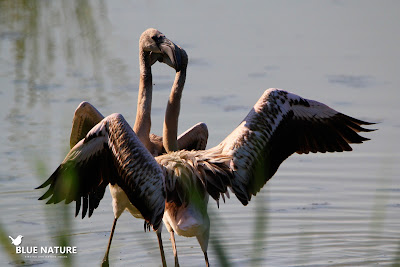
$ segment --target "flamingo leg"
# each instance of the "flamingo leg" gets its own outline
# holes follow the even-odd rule
[[[210,267],[209,266],[208,256],[206,251],[204,251],[204,255],[206,264],[206,267]]]
[[[157,235],[160,251],[161,258],[163,266],[163,267],[167,267],[163,246],[161,234],[161,230],[157,230]]]
[[[108,244],[106,252],[102,262],[102,267],[107,267],[109,266],[109,262],[108,258],[109,252],[111,246],[112,240],[114,234],[115,228],[118,218],[114,218],[114,223],[113,221],[112,229],[110,235]]]
[[[179,267],[179,264],[177,252],[175,239],[174,235],[174,231],[173,230],[170,232],[172,247],[173,245],[173,249],[175,261],[175,267]]]

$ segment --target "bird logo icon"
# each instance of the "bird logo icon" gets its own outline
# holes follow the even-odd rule
[[[19,246],[21,244],[23,236],[22,235],[18,235],[17,239],[16,237],[15,239],[10,236],[8,237],[11,239],[11,243],[16,246]]]

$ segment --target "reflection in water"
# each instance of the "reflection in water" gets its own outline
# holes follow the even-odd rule
[[[11,164],[16,173],[23,167],[16,165],[20,157],[30,153],[42,153],[34,147],[48,144],[48,140],[54,139],[54,134],[49,126],[55,121],[60,121],[63,107],[59,95],[67,95],[65,99],[79,103],[85,97],[94,99],[98,105],[102,105],[106,100],[104,89],[114,81],[124,81],[122,68],[114,67],[122,64],[118,60],[112,59],[107,50],[107,42],[110,28],[107,17],[107,8],[103,0],[94,5],[89,1],[76,0],[72,1],[26,1],[22,0],[8,1],[0,1],[0,62],[6,62],[0,70],[0,74],[9,77],[9,84],[2,84],[2,97],[12,101],[1,107],[3,118],[6,122],[7,131],[5,152],[8,157],[2,157],[1,163],[7,165]],[[26,140],[29,145],[22,145],[20,140]],[[65,117],[73,117],[72,113]],[[41,139],[33,139],[37,135]],[[104,66],[110,66],[109,70]]]
[[[2,44],[8,41],[11,47],[7,50],[3,50],[2,53],[12,53],[14,57],[14,80],[15,94],[14,101],[19,104],[26,104],[31,108],[39,101],[48,102],[50,97],[49,91],[62,87],[67,77],[73,76],[81,79],[80,83],[85,83],[89,81],[102,91],[104,83],[103,77],[104,73],[104,62],[107,58],[106,45],[99,40],[107,40],[107,9],[102,1],[94,7],[87,1],[27,1],[18,0],[14,1],[0,1],[1,12],[0,23],[2,30],[0,34]]]
[[[9,101],[0,107],[1,117],[5,122],[4,138],[0,140],[2,146],[0,161],[2,168],[0,172],[0,183],[3,190],[15,191],[22,182],[40,180],[49,173],[42,161],[46,162],[53,156],[48,154],[49,151],[63,151],[68,143],[59,141],[68,135],[69,130],[59,126],[61,121],[72,118],[72,112],[65,115],[66,105],[74,107],[84,99],[91,99],[98,105],[105,105],[107,91],[115,85],[120,88],[133,88],[125,84],[128,80],[124,74],[126,68],[121,60],[113,58],[109,53],[110,27],[107,15],[107,7],[103,1],[92,2],[83,0],[65,1],[26,1],[22,0],[8,1],[0,1],[0,79],[3,75],[9,79],[1,87],[1,97]],[[29,226],[40,227],[47,226],[43,233],[41,244],[55,238],[54,244],[68,244],[66,232],[70,227],[71,214],[57,208],[54,213],[44,212],[48,215],[41,218],[38,225],[31,218],[23,220],[15,213],[11,214],[9,219],[25,231]],[[32,203],[38,197],[17,196],[13,197],[20,200],[15,203],[11,202],[16,206],[25,206],[27,202]],[[0,210],[8,209],[11,203],[7,201],[0,204]],[[35,264],[53,264],[46,260],[42,262],[32,259]],[[25,259],[26,264],[31,264],[29,259]]]

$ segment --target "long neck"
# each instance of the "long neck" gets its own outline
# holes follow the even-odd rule
[[[186,78],[186,63],[179,73],[177,72],[174,83],[172,87],[167,106],[166,111],[163,130],[163,146],[167,152],[176,151],[179,149],[177,140],[178,122],[180,107],[181,98]]]
[[[140,77],[138,98],[136,118],[135,123],[133,129],[145,147],[149,149],[151,145],[150,139],[149,137],[151,125],[151,115],[152,93],[152,77],[150,59],[148,52],[144,52],[141,48],[139,54],[140,73]]]

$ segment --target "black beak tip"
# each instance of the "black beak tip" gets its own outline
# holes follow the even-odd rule
[[[181,71],[181,67],[180,64],[175,64],[175,68],[176,72],[180,72]]]
[[[175,68],[176,72],[177,72],[181,71],[182,67],[181,50],[181,49],[174,44],[174,46],[175,50],[174,48],[175,59],[174,57],[175,63]]]

